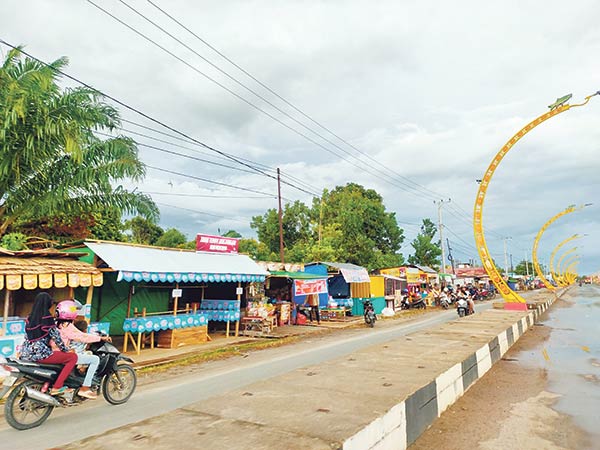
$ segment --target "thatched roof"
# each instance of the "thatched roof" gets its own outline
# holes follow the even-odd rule
[[[68,259],[64,257],[35,257],[31,255],[24,256],[0,256],[0,275],[46,274],[63,273],[75,273],[96,274],[100,273],[99,269],[85,262],[74,259]]]

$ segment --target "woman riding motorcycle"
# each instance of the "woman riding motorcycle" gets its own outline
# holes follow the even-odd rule
[[[21,351],[21,359],[28,361],[44,364],[64,364],[63,368],[59,374],[50,392],[51,395],[59,395],[64,393],[67,389],[63,384],[76,365],[77,357],[74,353],[70,353],[68,347],[63,341],[50,312],[50,309],[54,303],[52,298],[49,294],[42,292],[35,297],[34,304],[31,313],[27,319],[26,332],[26,339]]]
[[[102,341],[111,341],[110,337],[105,337],[84,333],[77,329],[72,323],[76,318],[81,305],[72,300],[65,300],[57,304],[55,315],[59,332],[63,341],[67,346],[71,346],[72,351],[76,352],[78,365],[89,365],[81,388],[77,392],[78,395],[89,399],[96,399],[97,395],[91,388],[92,381],[99,364],[99,356],[84,353],[84,349],[85,345],[81,346],[76,345],[77,342],[85,344]]]

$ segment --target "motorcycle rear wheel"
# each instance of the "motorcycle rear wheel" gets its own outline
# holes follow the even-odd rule
[[[137,376],[135,371],[131,366],[124,364],[117,366],[117,370],[106,375],[102,381],[102,392],[103,396],[107,402],[113,405],[118,405],[127,402],[135,390],[137,383]]]
[[[5,415],[7,423],[12,427],[18,430],[25,430],[37,427],[44,423],[52,412],[55,406],[43,404],[31,399],[26,396],[26,388],[40,390],[43,384],[32,380],[28,380],[20,384],[13,389],[7,398],[5,406]],[[25,420],[30,413],[34,420],[30,423]]]

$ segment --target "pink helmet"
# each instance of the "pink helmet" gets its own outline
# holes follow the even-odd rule
[[[56,307],[56,311],[55,314],[58,319],[62,320],[73,321],[78,315],[79,307],[78,302],[71,300],[66,300],[58,303]]]

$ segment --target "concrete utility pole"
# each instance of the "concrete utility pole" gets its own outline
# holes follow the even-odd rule
[[[529,274],[528,257],[527,253],[526,251],[525,256],[526,272],[528,279],[530,274]]]
[[[503,238],[504,244],[504,268],[505,276],[508,280],[508,265],[507,246],[507,240],[509,240],[513,238],[511,237],[505,237]]]
[[[438,202],[434,201],[434,204],[438,205],[438,226],[440,239],[441,255],[441,270],[440,268],[441,273],[445,273],[445,263],[446,265],[445,252],[443,242],[443,231],[442,214],[441,210],[444,203],[448,203],[452,200],[449,198],[447,201],[441,200]]]
[[[277,168],[277,175],[278,197],[278,209],[279,231],[280,257],[281,263],[284,264],[284,247],[283,236],[282,213],[282,206],[281,193],[280,174],[280,170],[281,169]]]

